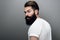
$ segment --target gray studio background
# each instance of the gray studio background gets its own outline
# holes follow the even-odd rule
[[[29,1],[27,0],[0,0],[0,40],[27,40],[27,31],[29,27],[29,25],[28,27],[25,23],[25,21],[24,16],[25,18],[24,9],[24,5],[26,1]],[[40,16],[46,20],[51,24],[52,32],[52,36],[53,40],[60,40],[60,0],[36,0],[36,1],[38,4],[40,8],[40,12],[39,10],[40,14]]]

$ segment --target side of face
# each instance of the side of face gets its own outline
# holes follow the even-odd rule
[[[25,7],[24,10],[26,23],[27,25],[31,25],[36,19],[35,11],[33,10],[31,6],[27,6],[29,7]]]
[[[34,12],[32,8],[33,7],[27,6],[29,7],[25,7],[24,10],[25,16],[27,16],[31,17],[32,16]]]

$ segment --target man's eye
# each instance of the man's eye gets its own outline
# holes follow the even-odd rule
[[[27,12],[30,13],[30,11]]]

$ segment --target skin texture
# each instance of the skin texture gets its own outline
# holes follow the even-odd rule
[[[38,14],[38,10],[33,10],[31,6],[26,7],[24,8],[25,16],[27,16],[31,17],[34,13],[35,12],[36,17],[39,18],[40,18]],[[34,36],[30,36],[30,40],[37,40],[40,39]],[[28,17],[27,19],[29,19]]]

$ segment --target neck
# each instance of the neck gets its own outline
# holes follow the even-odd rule
[[[38,16],[37,14],[37,18],[40,18],[39,14]]]

